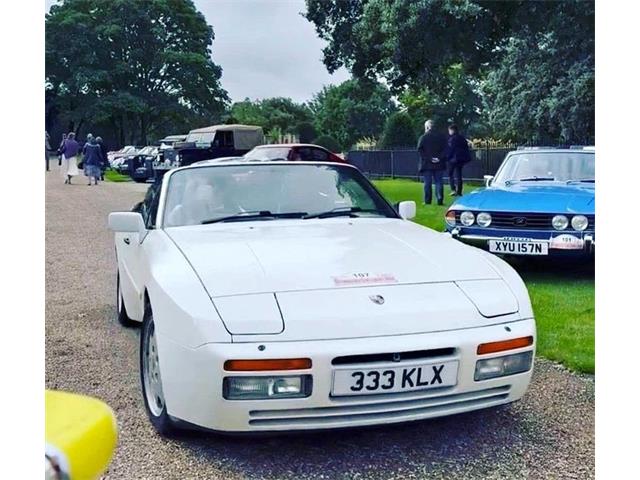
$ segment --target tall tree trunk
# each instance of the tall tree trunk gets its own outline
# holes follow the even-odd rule
[[[140,136],[141,144],[142,145],[146,146],[148,144],[147,139],[147,133],[148,135],[147,128],[148,128],[147,123],[147,118],[145,114],[146,113],[142,113],[140,117],[140,126],[141,132]]]

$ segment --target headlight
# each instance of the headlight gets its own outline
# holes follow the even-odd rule
[[[468,211],[465,211],[461,213],[460,218],[461,223],[465,226],[472,226],[475,220],[475,217],[473,213]]]
[[[456,224],[455,211],[451,210],[447,211],[447,212],[445,216],[445,220],[448,225],[451,226],[455,226]]]
[[[559,230],[564,230],[568,227],[569,222],[566,216],[564,215],[557,215],[553,217],[552,221],[552,225],[554,229]]]
[[[302,398],[310,396],[312,388],[312,379],[311,375],[303,375],[299,376],[265,376],[225,377],[223,384],[223,395],[225,399],[232,400],[256,400],[286,398]]]
[[[486,212],[482,212],[477,215],[477,224],[483,227],[487,227],[491,224],[492,218],[490,214]]]
[[[579,231],[583,231],[587,228],[588,224],[588,220],[586,216],[582,215],[577,215],[572,218],[571,223],[573,229]]]
[[[532,350],[521,353],[498,357],[488,359],[478,360],[476,364],[474,379],[476,381],[516,374],[528,371],[531,367],[533,354]]]

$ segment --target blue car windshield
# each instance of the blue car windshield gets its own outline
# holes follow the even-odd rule
[[[572,181],[581,182],[592,182],[595,177],[595,154],[591,152],[575,151],[577,152],[525,152],[512,154],[508,157],[500,168],[493,183],[503,185],[520,182],[549,181],[567,182]]]

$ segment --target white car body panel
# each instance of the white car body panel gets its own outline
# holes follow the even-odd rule
[[[115,237],[122,293],[128,315],[142,322],[147,301],[153,312],[167,413],[176,419],[211,430],[239,432],[297,430],[392,423],[457,413],[516,401],[525,393],[533,370],[492,380],[474,381],[478,344],[532,335],[534,344],[507,354],[535,349],[535,324],[526,287],[514,269],[495,256],[456,241],[445,235],[398,218],[341,218],[256,221],[151,229],[145,235],[117,233]],[[445,359],[459,362],[457,385],[431,390],[342,398],[330,397],[335,356],[419,351],[445,348],[453,350]],[[270,359],[304,357],[313,360],[310,370],[292,372],[313,375],[312,396],[297,399],[231,400],[223,399],[224,361],[231,359]],[[156,224],[161,225],[168,180],[178,169],[165,175]],[[257,372],[233,372],[233,376],[255,376]],[[221,165],[184,168],[225,168]]]
[[[500,279],[498,273],[471,249],[459,248],[447,236],[412,223],[396,219],[366,218],[357,219],[335,218],[316,220],[282,220],[266,222],[249,222],[166,228],[166,232],[189,259],[201,278],[210,296],[215,297],[242,294],[341,288],[335,281],[346,275],[362,273],[372,276],[385,274],[393,277],[389,281],[375,284],[407,284],[489,279]]]
[[[321,341],[260,343],[265,347],[263,352],[259,351],[256,343],[226,344],[208,344],[196,349],[189,349],[162,336],[158,337],[158,348],[164,353],[160,358],[164,391],[170,415],[195,425],[217,431],[235,432],[286,431],[373,425],[418,420],[490,407],[515,401],[523,396],[530,381],[532,370],[520,374],[478,382],[473,381],[477,347],[479,343],[506,339],[535,334],[535,322],[531,319],[486,327],[416,335]],[[448,347],[456,344],[457,353],[450,358],[459,358],[458,382],[456,386],[438,390],[358,397],[331,398],[332,359],[338,356],[386,351],[391,352]],[[234,401],[224,400],[221,395],[223,377],[229,374],[213,374],[222,371],[222,365],[227,358],[295,358],[303,355],[313,360],[312,370],[301,373],[312,373],[314,381],[312,394],[309,398],[254,401],[250,400]],[[235,376],[252,374],[239,372]],[[482,357],[501,356],[495,354]],[[292,372],[272,372],[286,374]]]

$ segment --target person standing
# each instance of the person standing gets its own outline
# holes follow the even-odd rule
[[[447,141],[446,137],[435,129],[433,120],[427,120],[424,125],[425,129],[425,133],[419,138],[417,149],[420,156],[419,169],[419,173],[423,176],[424,184],[424,204],[431,204],[432,198],[432,186],[435,182],[436,198],[438,205],[443,205],[443,172],[445,169],[446,151]]]
[[[46,171],[50,171],[50,164],[49,155],[51,150],[50,139],[49,133],[45,131],[45,157]]]
[[[463,166],[471,160],[471,155],[468,143],[465,137],[459,133],[457,125],[453,124],[448,127],[449,134],[447,152],[447,162],[450,187],[452,196],[461,196],[463,191],[463,187],[462,170]]]
[[[67,133],[63,133],[61,141],[59,145],[57,153],[58,153],[58,165],[62,167],[62,159],[63,155],[62,151],[65,141],[67,138]]]
[[[100,180],[104,181],[104,173],[108,167],[109,166],[107,152],[108,154],[107,149],[104,143],[103,144],[103,139],[99,136],[97,136],[96,139],[97,144],[99,145],[102,156],[101,173]]]
[[[92,185],[91,181],[94,180],[94,185],[97,185],[101,175],[100,168],[102,164],[102,154],[100,147],[97,143],[95,138],[91,137],[84,147],[84,172],[87,177],[89,182],[88,185]]]
[[[62,174],[65,178],[65,184],[71,184],[71,180],[73,176],[77,176],[79,173],[77,166],[77,157],[80,150],[80,146],[76,140],[74,132],[70,132],[64,142],[60,150],[61,152],[62,166],[61,170]]]

